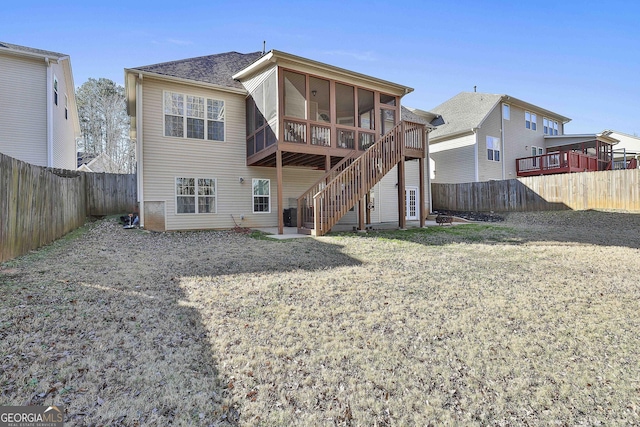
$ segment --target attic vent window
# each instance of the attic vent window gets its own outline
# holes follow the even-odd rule
[[[503,119],[506,120],[510,120],[510,105],[508,104],[503,104]]]

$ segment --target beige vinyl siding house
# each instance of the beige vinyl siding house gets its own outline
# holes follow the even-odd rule
[[[338,78],[355,88],[369,83],[370,90],[405,92],[405,88],[282,53],[274,54],[274,65],[263,60],[270,55],[229,53],[176,61],[125,70],[128,110],[132,120],[131,137],[137,139],[138,185],[141,225],[152,230],[228,229],[237,226],[254,228],[280,226],[284,209],[298,208],[298,198],[325,174],[329,163],[333,166],[354,150],[341,148],[334,139],[324,145],[290,143],[283,145],[282,126],[287,97],[282,94],[285,73],[292,69],[296,73],[309,72],[305,80]],[[398,174],[394,169],[369,191],[373,198],[367,207],[370,222],[398,221]],[[411,196],[410,212],[417,220],[419,213],[417,190],[421,187],[418,161],[406,161],[404,180]],[[303,99],[304,108],[296,113],[321,126],[324,119],[310,101]],[[339,219],[338,224],[358,224],[359,204]],[[300,98],[316,96],[315,89],[288,88],[303,91],[297,100],[288,99],[291,108],[300,108]],[[282,144],[283,168],[275,167],[274,146],[268,144]],[[399,95],[396,104],[379,108],[395,112],[398,122],[400,117]],[[277,141],[271,142],[260,129],[272,129]],[[423,189],[428,184],[428,166],[425,167]],[[240,78],[235,77],[240,70],[246,70]],[[305,129],[302,124],[297,124],[296,130]]]
[[[80,132],[70,60],[68,55],[0,42],[0,93],[3,101],[0,107],[0,152],[23,161],[37,165],[68,169],[76,169],[76,140]]]
[[[508,179],[517,177],[516,159],[544,153],[548,145],[545,141],[545,136],[564,135],[564,125],[571,119],[510,96],[505,95],[470,92],[462,92],[430,111],[444,118],[445,124],[435,129],[430,136],[430,158],[434,163],[435,175],[433,183],[458,183]]]

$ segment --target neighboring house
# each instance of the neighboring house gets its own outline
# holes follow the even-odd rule
[[[611,153],[611,147],[616,140],[601,134],[564,135],[564,127],[569,118],[508,95],[467,92],[462,92],[430,111],[444,118],[445,123],[430,133],[429,141],[433,183],[455,183],[510,179],[519,176],[606,169]]]
[[[70,59],[69,55],[0,42],[0,100],[0,152],[15,158],[35,165],[76,170],[76,138],[80,136],[80,131]]]
[[[616,139],[620,142],[614,146],[614,158],[615,162],[614,169],[640,168],[640,138],[636,135],[631,135],[613,130],[604,130],[602,134]]]
[[[150,230],[170,230],[231,228],[237,225],[248,227],[277,227],[282,234],[285,220],[304,232],[320,235],[326,233],[338,221],[364,228],[366,224],[395,221],[402,227],[407,219],[424,220],[428,177],[425,161],[428,122],[436,117],[428,112],[414,112],[401,108],[400,100],[411,88],[275,50],[245,54],[233,52],[125,69],[125,81],[128,110],[131,120],[131,136],[137,140],[138,193],[141,224]],[[403,116],[410,116],[413,121],[401,122]]]
[[[116,163],[105,153],[101,153],[97,155],[84,155],[84,153],[78,153],[78,159],[77,170],[85,172],[104,173],[116,173],[119,169]]]

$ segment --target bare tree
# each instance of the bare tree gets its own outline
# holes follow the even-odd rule
[[[104,78],[97,79],[90,78],[76,90],[76,95],[81,131],[81,141],[79,147],[86,155],[97,156],[103,153],[111,160],[105,163],[106,172],[119,173],[135,173],[135,142],[129,138],[129,118],[126,112],[126,106],[124,88],[111,80]]]

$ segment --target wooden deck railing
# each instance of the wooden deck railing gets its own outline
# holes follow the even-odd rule
[[[576,152],[566,151],[561,152],[551,153],[542,155],[516,159],[517,176],[523,176],[588,171],[598,171],[600,162],[597,157]]]
[[[382,137],[359,157],[353,161],[330,181],[323,185],[315,187],[318,191],[313,197],[313,234],[320,236],[325,234],[360,200],[396,165],[402,160],[407,148],[424,153],[425,151],[423,135],[419,135],[420,131],[424,133],[423,125],[407,122],[401,122],[388,133]],[[307,205],[299,204],[299,211],[309,207],[307,195]]]

